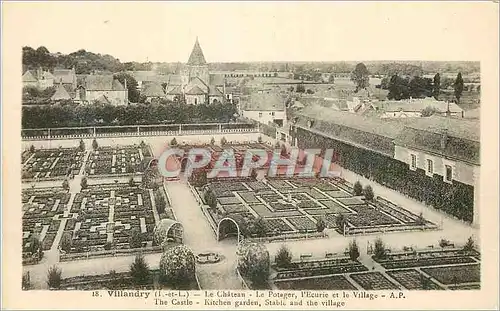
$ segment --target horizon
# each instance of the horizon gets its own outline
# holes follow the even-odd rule
[[[195,3],[191,2],[179,3],[143,3],[123,2],[85,3],[49,2],[27,3],[7,3],[5,18],[24,16],[18,35],[21,46],[39,47],[44,46],[52,53],[68,54],[82,49],[98,54],[111,55],[123,62],[186,63],[197,36],[208,63],[323,62],[359,62],[368,59],[372,61],[405,62],[446,61],[475,61],[470,49],[461,48],[465,45],[484,46],[484,41],[476,33],[484,33],[488,25],[479,23],[463,25],[459,22],[467,17],[468,9],[479,4],[463,3],[344,3],[334,2],[316,3],[293,2],[281,3],[272,2],[258,3]],[[424,53],[418,47],[421,42],[434,46],[431,54],[427,46]],[[405,36],[401,36],[401,25],[408,25]],[[368,27],[356,27],[361,19]],[[414,15],[416,5],[421,13]],[[57,10],[58,15],[50,14]]]

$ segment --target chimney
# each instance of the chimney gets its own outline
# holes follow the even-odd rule
[[[42,66],[38,67],[37,72],[37,80],[40,80],[42,77],[42,72],[43,74],[42,69],[42,67],[40,67]]]
[[[443,129],[441,133],[441,137],[440,144],[441,150],[444,150],[446,147],[448,138],[447,129]]]
[[[447,104],[447,108],[446,115],[448,118],[451,114],[450,107],[450,103],[448,100]]]

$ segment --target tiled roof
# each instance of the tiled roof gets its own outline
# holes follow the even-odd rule
[[[25,72],[22,77],[22,82],[36,82],[38,81],[35,77],[31,72],[31,70],[30,72],[29,70]]]
[[[401,111],[410,112],[419,112],[423,110],[428,107],[433,108],[439,112],[443,113],[447,111],[449,106],[450,112],[455,113],[459,113],[463,111],[457,104],[453,103],[448,103],[444,101],[439,101],[428,98],[423,99],[417,99],[401,101],[379,101],[376,105],[380,110],[388,112],[397,112]]]
[[[167,87],[167,89],[166,94],[171,95],[181,95],[182,93],[182,91],[181,86],[177,85],[173,85],[175,86],[171,86]]]
[[[224,81],[225,79],[224,75],[218,74],[210,74],[209,77],[209,83],[210,85],[214,85],[219,86],[224,85]]]
[[[146,84],[145,84],[143,89],[142,94],[143,95],[147,97],[164,97],[165,95],[165,93],[162,87],[159,83],[155,82],[150,82]]]
[[[76,79],[76,76],[73,70],[65,69],[54,69],[54,73],[53,74],[55,78],[55,82],[57,83],[61,82],[65,84],[70,84],[74,82],[74,79]]]
[[[438,127],[434,126],[426,127],[423,123],[407,125],[395,140],[395,144],[410,148],[421,150],[430,153],[457,160],[459,160],[479,165],[480,163],[480,150],[479,133],[474,137],[473,125],[468,121],[449,118],[446,121],[438,119],[446,119],[442,118],[432,120],[433,117],[426,118],[426,124],[439,123]],[[457,131],[455,126],[460,126],[461,130]],[[456,121],[462,123],[461,127]],[[454,120],[450,122],[447,121]]]
[[[56,101],[63,100],[67,100],[71,99],[71,97],[66,90],[62,84],[59,84],[56,90],[56,91],[51,98],[51,100]]]
[[[47,80],[53,79],[54,80],[55,78],[53,74],[47,71],[45,71],[42,73],[42,77]]]
[[[195,44],[191,53],[187,64],[189,65],[196,66],[205,65],[207,64],[198,40],[197,38]]]
[[[113,88],[113,81],[114,79],[112,75],[89,75],[85,77],[85,80],[84,85],[87,90],[112,90]]]
[[[177,86],[182,85],[182,77],[179,75],[168,75],[168,80],[167,82],[169,86]]]
[[[464,117],[470,119],[479,119],[480,117],[480,108],[476,108],[474,109],[465,111],[465,113]]]
[[[209,95],[212,96],[223,96],[222,90],[221,92],[216,86],[212,85],[209,88]]]
[[[440,133],[444,130],[446,130],[449,136],[480,142],[480,123],[476,120],[468,120],[460,118],[454,118],[435,116],[420,118],[413,118],[407,121],[407,126],[412,128],[425,130],[429,132]]]
[[[242,110],[251,111],[281,111],[285,109],[285,100],[280,95],[273,93],[252,93],[252,94],[243,98],[241,102]]]
[[[102,94],[102,95],[98,97],[98,98],[94,100],[95,103],[100,104],[111,104],[111,102],[106,95]]]
[[[190,89],[187,91],[186,90],[186,94],[191,95],[202,95],[206,94],[200,87],[195,85],[196,86],[194,86]]]

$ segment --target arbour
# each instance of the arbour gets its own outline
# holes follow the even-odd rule
[[[232,232],[224,232],[225,235],[221,238],[221,228],[224,230],[229,229],[227,228],[231,229],[231,227],[223,226],[225,224],[230,224],[229,226],[233,225],[236,227],[237,231],[237,241],[239,244],[241,234],[240,227],[237,222],[233,219],[229,217],[225,217],[218,222],[217,227],[217,241],[219,241],[224,238],[228,236],[227,235],[231,233]]]

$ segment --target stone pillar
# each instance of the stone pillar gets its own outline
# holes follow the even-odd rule
[[[179,126],[178,134],[181,135],[182,131],[182,126],[180,123]]]

